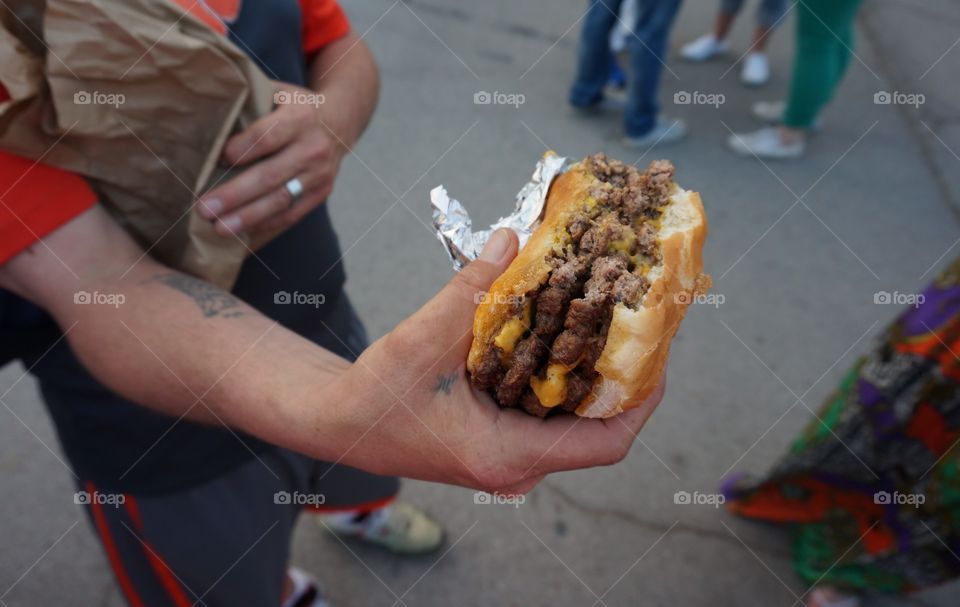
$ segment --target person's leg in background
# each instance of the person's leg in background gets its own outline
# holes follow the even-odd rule
[[[796,130],[808,130],[822,109],[832,97],[845,72],[853,42],[853,24],[861,0],[807,0],[797,5],[797,45],[788,100],[783,122],[786,127]]]
[[[770,67],[766,52],[766,48],[771,34],[784,17],[787,9],[786,0],[761,0],[758,6],[756,17],[757,21],[753,39],[750,48],[744,57],[741,73],[741,81],[745,84],[752,86],[757,86],[767,83],[770,78]]]
[[[572,106],[579,109],[588,109],[599,106],[603,100],[603,90],[608,81],[614,59],[610,46],[610,34],[617,22],[622,0],[592,0],[585,15],[577,53],[577,68],[569,99]]]
[[[852,50],[854,21],[861,0],[806,0],[797,4],[797,41],[789,95],[784,112],[781,126],[762,129],[753,133],[731,136],[728,142],[735,151],[743,155],[773,158],[793,158],[801,156],[805,150],[807,133],[813,128],[821,111],[833,96],[844,75]]]
[[[743,5],[743,0],[721,0],[719,11],[715,19],[713,31],[703,35],[683,46],[680,51],[681,58],[690,61],[703,61],[725,53],[729,50],[729,45],[726,39],[733,24]]]
[[[657,143],[668,143],[682,138],[686,132],[686,125],[680,120],[672,120],[659,116],[659,106],[657,98],[670,32],[682,0],[642,0],[639,4],[635,36],[630,42],[630,68],[627,105],[625,113],[626,146],[643,147]]]

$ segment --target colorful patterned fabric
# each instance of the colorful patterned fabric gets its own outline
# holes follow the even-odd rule
[[[733,478],[724,483],[730,511],[739,515],[788,525],[792,533],[794,564],[799,575],[808,584],[829,584],[846,590],[898,593],[929,587],[960,576],[960,344],[960,262],[959,258],[885,331],[870,352],[858,360],[817,415],[765,479]]]

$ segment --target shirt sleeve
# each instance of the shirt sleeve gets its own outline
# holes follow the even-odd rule
[[[345,36],[350,30],[350,25],[348,19],[336,0],[299,0],[302,14],[302,33],[304,53],[308,55],[315,53],[323,47]]]
[[[94,205],[98,198],[83,178],[71,173],[0,151],[0,192],[4,192],[0,197],[0,266],[22,251]]]
[[[0,266],[25,249],[91,207],[98,199],[85,180],[74,174],[15,155],[0,151]],[[0,102],[9,99],[8,91],[0,84]]]

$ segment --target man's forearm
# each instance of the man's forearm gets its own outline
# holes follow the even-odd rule
[[[147,257],[137,262],[138,249],[97,209],[74,221],[86,227],[69,226],[50,243],[71,266],[70,271],[52,258],[52,254],[40,244],[19,256],[0,272],[0,286],[10,288],[45,308],[65,331],[67,340],[85,367],[103,383],[128,399],[173,416],[240,429],[274,443],[320,457],[337,458],[343,451],[341,429],[336,420],[344,401],[340,378],[351,364],[279,326],[228,293],[205,282],[165,268]],[[95,255],[88,259],[70,239],[71,231],[111,240],[112,258]]]
[[[310,64],[309,87],[324,95],[323,112],[323,122],[347,148],[352,147],[366,128],[376,107],[379,93],[379,78],[375,61],[365,43],[353,32],[326,46],[314,56]]]

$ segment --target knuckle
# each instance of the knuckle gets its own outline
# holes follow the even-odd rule
[[[269,187],[280,188],[285,182],[285,173],[282,167],[266,165],[262,169],[261,177],[262,177],[264,183]]]
[[[281,146],[282,142],[281,135],[277,128],[271,128],[260,133],[255,146],[265,150],[274,150]]]
[[[324,139],[320,138],[312,138],[309,143],[306,149],[308,159],[315,162],[324,160],[328,158],[330,154],[330,149]]]
[[[270,214],[275,214],[286,210],[292,206],[293,202],[293,198],[289,192],[285,187],[281,187],[276,192],[271,195],[269,203],[269,210]]]
[[[467,266],[455,276],[454,281],[473,292],[485,291],[488,283],[486,276],[485,268],[480,266],[485,262],[473,262]]]

